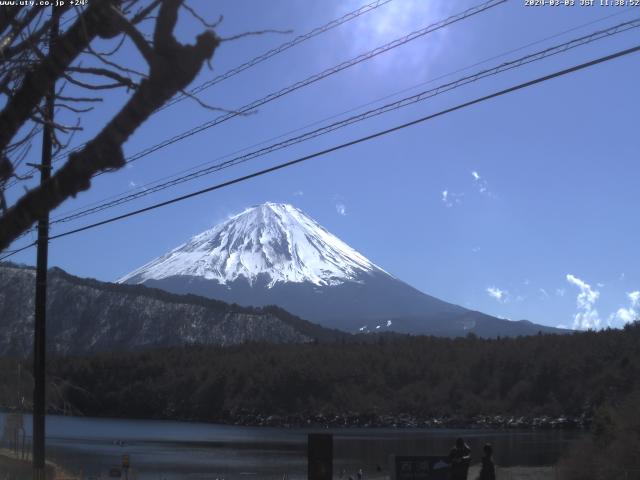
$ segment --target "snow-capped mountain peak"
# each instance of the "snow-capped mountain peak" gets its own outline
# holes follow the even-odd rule
[[[320,286],[335,285],[350,281],[357,281],[362,274],[384,271],[324,228],[300,210],[288,204],[267,203],[250,208],[205,232],[195,236],[185,243],[118,280],[119,283],[142,283],[148,280],[157,280],[174,276],[194,276],[217,281],[223,285],[244,276],[252,285],[258,277],[266,278],[269,288],[279,282],[303,283],[308,282]]]

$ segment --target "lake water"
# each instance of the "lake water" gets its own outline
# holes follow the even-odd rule
[[[362,468],[366,476],[374,474],[378,465],[386,471],[389,455],[438,455],[447,453],[456,437],[463,436],[472,449],[474,460],[480,460],[482,444],[489,442],[494,445],[496,463],[500,465],[546,465],[555,463],[567,446],[584,434],[579,432],[563,431],[465,430],[441,429],[293,429],[229,426],[212,424],[147,420],[133,420],[48,416],[46,421],[47,441],[47,457],[74,472],[82,472],[83,476],[106,476],[110,468],[120,466],[124,454],[130,455],[131,477],[142,480],[209,479],[282,479],[285,472],[289,479],[306,478],[306,443],[308,433],[334,433],[334,467],[336,472],[346,469],[347,476]],[[28,436],[31,432],[31,418],[25,415],[24,425]],[[0,413],[0,433],[3,429],[6,415]]]

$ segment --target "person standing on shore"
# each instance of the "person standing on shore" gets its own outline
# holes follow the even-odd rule
[[[451,465],[451,473],[450,480],[467,480],[467,475],[470,463],[470,456],[471,450],[461,437],[456,440],[455,446],[451,450],[449,454],[449,462]]]
[[[485,444],[483,448],[482,466],[478,480],[496,480],[495,467],[492,456],[493,454],[493,450],[491,444]]]

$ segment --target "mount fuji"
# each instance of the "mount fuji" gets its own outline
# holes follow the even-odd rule
[[[421,292],[391,275],[331,233],[300,210],[288,204],[267,203],[249,208],[119,279],[119,283],[142,284],[179,294],[190,293],[247,306],[277,305],[300,317],[324,326],[354,333],[392,331],[404,333],[458,336],[472,332],[482,337],[524,335],[545,332],[562,332],[556,329],[523,321],[504,320],[448,303]]]

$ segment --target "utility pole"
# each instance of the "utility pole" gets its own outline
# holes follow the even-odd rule
[[[45,421],[46,407],[45,398],[46,382],[45,367],[46,345],[46,299],[48,256],[49,217],[48,211],[38,221],[37,259],[34,326],[34,360],[33,437],[33,480],[45,480]],[[41,177],[39,184],[43,185],[50,180],[51,172],[53,125],[55,98],[55,81],[52,81],[45,99],[42,145],[42,158],[40,168]],[[49,37],[49,51],[50,53],[58,34],[58,17],[55,7],[51,6],[52,21]]]

